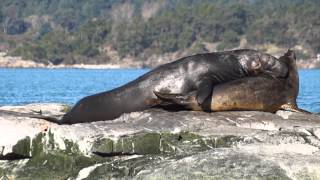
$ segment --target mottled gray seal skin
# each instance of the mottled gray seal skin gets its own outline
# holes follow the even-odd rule
[[[298,112],[306,112],[306,111],[298,108],[296,100],[299,92],[299,79],[296,64],[296,60],[294,52],[290,50],[282,56],[278,61],[285,63],[288,68],[288,75],[284,78],[270,78],[262,76],[250,77],[246,77],[232,81],[216,85],[213,89],[210,97],[207,99],[209,107],[211,111],[245,110],[254,110],[270,112],[274,112],[281,109]],[[158,92],[154,91],[159,99],[166,103],[180,105],[188,109],[199,111],[203,111],[208,110],[203,108],[203,106],[199,105],[196,99],[196,92],[191,92],[187,95]]]
[[[115,89],[85,97],[75,104],[73,108],[63,116],[59,124],[69,124],[109,120],[114,119],[125,113],[144,110],[160,103],[153,92],[155,91],[168,93],[183,94],[195,91],[197,101],[201,106],[204,102],[211,94],[213,87],[218,84],[249,76],[263,75],[275,78],[285,78],[288,72],[288,68],[286,64],[271,55],[254,50],[248,49],[242,49],[238,50],[200,54],[182,58],[170,63],[162,65],[154,69],[131,82]]]

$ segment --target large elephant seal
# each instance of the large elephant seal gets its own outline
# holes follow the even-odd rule
[[[296,65],[296,61],[294,52],[290,50],[278,59],[287,65],[289,71],[287,77],[283,78],[270,78],[261,76],[253,77],[248,77],[217,85],[212,90],[211,97],[207,99],[208,105],[205,110],[203,106],[199,105],[196,99],[196,93],[192,92],[186,95],[165,93],[155,91],[155,94],[164,102],[183,106],[188,109],[199,111],[208,111],[206,110],[215,111],[242,110],[254,110],[270,112],[274,112],[281,109],[298,112],[306,112],[306,111],[298,108],[296,100],[299,92],[299,79]]]
[[[205,100],[210,96],[214,86],[223,83],[249,76],[265,76],[271,78],[285,78],[288,73],[288,69],[287,64],[268,54],[254,50],[246,49],[238,50],[200,54],[182,58],[170,63],[158,67],[136,79],[118,88],[108,91],[85,97],[75,104],[69,112],[68,112],[60,119],[38,115],[33,117],[44,119],[60,124],[69,124],[98,121],[114,119],[125,113],[144,110],[159,104],[161,102],[154,93],[154,91],[172,93],[187,94],[195,91],[197,103],[202,106],[205,106]]]
[[[239,50],[200,54],[182,58],[171,63],[165,64],[156,68],[135,80],[121,87],[108,91],[89,96],[82,99],[67,113],[63,117],[59,123],[68,124],[106,120],[110,120],[116,118],[125,113],[144,110],[158,104],[157,98],[152,91],[158,91],[170,93],[180,93],[182,94],[196,91],[196,96],[197,102],[201,105],[207,97],[211,94],[213,86],[221,83],[230,81],[248,76],[264,75],[277,78],[286,77],[288,72],[288,68],[286,64],[271,55],[254,50],[244,49]]]

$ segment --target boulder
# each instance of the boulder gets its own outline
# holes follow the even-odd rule
[[[320,179],[320,117],[316,115],[279,111],[275,114],[265,112],[249,111],[240,111],[218,112],[211,113],[187,111],[170,112],[160,109],[150,109],[145,111],[125,114],[115,120],[69,125],[59,125],[42,120],[25,117],[18,117],[12,114],[0,113],[0,179],[108,179],[112,178],[129,179],[222,179],[228,178],[233,179]],[[4,106],[0,109],[26,113],[35,113],[39,111],[44,115],[62,116],[68,107],[62,104],[31,104],[23,106]]]

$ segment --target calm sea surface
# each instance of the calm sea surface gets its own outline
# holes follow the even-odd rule
[[[75,103],[76,101],[85,96],[115,88],[124,84],[134,79],[147,72],[149,69],[124,69],[102,70],[74,69],[12,69],[0,68],[0,106],[5,105],[21,105],[30,103],[47,102],[55,102],[71,104]],[[302,108],[314,112],[320,112],[320,70],[299,70],[300,78],[300,91],[298,99],[298,105]]]

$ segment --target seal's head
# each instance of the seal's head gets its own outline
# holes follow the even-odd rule
[[[290,49],[288,49],[286,53],[283,56],[279,57],[279,62],[284,63],[287,65],[291,72],[291,68],[294,68],[295,70],[297,69],[296,66],[296,56],[294,51]]]
[[[288,68],[287,64],[274,57],[270,55],[266,54],[262,53],[264,54],[258,55],[259,63],[260,61],[261,65],[264,72],[265,71],[273,74],[274,77],[283,78],[287,76],[288,72]]]
[[[288,72],[288,68],[286,64],[273,56],[272,56],[268,54],[257,51],[250,51],[250,53],[243,53],[239,55],[240,61],[240,63],[249,75],[254,75],[267,74],[273,77],[278,78],[283,78],[287,76]]]
[[[288,97],[289,97],[289,100],[287,101],[296,106],[296,99],[298,95],[299,91],[299,77],[297,68],[296,63],[296,57],[295,52],[289,49],[284,55],[279,58],[279,62],[286,64],[286,65],[288,68],[288,75],[286,79],[287,87],[288,88],[286,92],[290,94]]]

